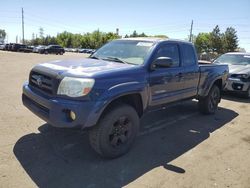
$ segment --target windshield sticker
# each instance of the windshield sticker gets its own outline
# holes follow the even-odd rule
[[[137,45],[138,46],[150,47],[154,44],[151,42],[138,42]]]
[[[250,56],[244,56],[244,58],[250,58]]]

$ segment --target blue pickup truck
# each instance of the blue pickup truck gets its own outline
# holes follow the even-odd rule
[[[31,71],[29,77],[29,81],[23,85],[22,101],[25,106],[38,116],[53,126],[65,128],[79,128],[88,130],[90,143],[94,150],[104,157],[113,158],[123,155],[130,149],[135,139],[139,129],[139,121],[143,114],[153,108],[157,108],[167,104],[182,100],[197,99],[200,111],[205,114],[211,114],[215,113],[221,98],[220,94],[225,84],[228,74],[228,66],[211,64],[199,65],[193,44],[184,41],[150,38],[126,38],[112,41],[103,46],[88,58],[79,60],[65,61],[60,60],[36,65]]]

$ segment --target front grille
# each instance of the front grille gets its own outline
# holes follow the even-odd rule
[[[42,73],[40,73],[32,71],[30,74],[29,83],[31,86],[39,90],[48,94],[53,94],[53,89],[54,81],[52,77],[44,74]]]

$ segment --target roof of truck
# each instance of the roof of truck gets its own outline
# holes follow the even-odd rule
[[[117,39],[120,40],[130,40],[141,41],[152,42],[156,43],[157,42],[167,41],[174,42],[179,42],[192,44],[189,42],[184,40],[172,39],[165,38],[149,37],[135,37],[133,38],[127,38]]]

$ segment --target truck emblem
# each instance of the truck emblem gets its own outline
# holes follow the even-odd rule
[[[42,80],[43,80],[41,76],[39,76],[36,81],[37,81],[38,86],[41,87],[42,85]]]

